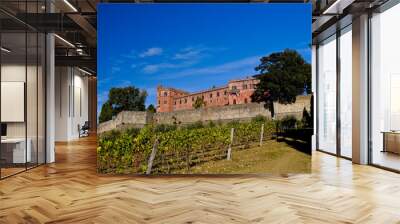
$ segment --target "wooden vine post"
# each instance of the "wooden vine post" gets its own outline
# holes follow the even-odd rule
[[[231,128],[230,141],[230,142],[227,155],[227,160],[231,160],[231,154],[233,142],[234,132],[234,128]]]
[[[263,141],[264,129],[264,124],[262,124],[261,127],[260,139],[259,146],[262,146]]]
[[[146,171],[147,176],[148,175],[151,174],[151,173],[153,162],[155,158],[157,152],[158,146],[158,138],[157,138],[154,143],[153,146],[151,154],[148,161],[148,167]]]
[[[186,150],[186,167],[187,173],[189,173],[190,165],[190,147],[187,147]]]

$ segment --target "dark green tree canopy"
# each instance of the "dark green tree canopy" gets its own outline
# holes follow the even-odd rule
[[[295,50],[286,49],[282,52],[273,53],[260,59],[261,63],[254,69],[260,73],[256,76],[260,81],[252,97],[252,101],[257,102],[265,102],[273,114],[273,102],[278,102],[284,104],[290,104],[296,102],[296,96],[303,94],[304,92],[311,93],[311,65],[305,61],[301,55]]]
[[[145,111],[146,107],[145,106],[145,101],[147,96],[147,92],[145,90],[141,91],[140,89],[136,88],[133,86],[128,86],[130,87],[118,88],[111,88],[109,92],[109,99],[108,99],[112,106],[115,113],[112,115],[115,115],[122,111]]]
[[[150,112],[155,113],[156,111],[156,109],[153,104],[151,104],[147,107],[147,111]]]
[[[111,105],[108,101],[106,102],[102,105],[101,111],[99,117],[99,123],[101,123],[112,119],[113,114],[113,110]]]
[[[141,90],[132,86],[128,87],[118,88],[111,88],[108,95],[108,101],[103,104],[99,119],[99,123],[112,119],[112,116],[115,116],[122,111],[146,111],[145,102],[147,96],[147,92],[145,90]],[[109,114],[111,109],[111,117]]]

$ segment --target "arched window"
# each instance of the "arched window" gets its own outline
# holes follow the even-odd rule
[[[164,92],[164,96],[168,96],[168,93],[166,92]]]
[[[233,102],[233,104],[236,104],[236,99],[234,99]]]

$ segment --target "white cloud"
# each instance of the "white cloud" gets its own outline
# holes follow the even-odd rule
[[[182,50],[175,54],[173,58],[175,59],[184,60],[196,60],[200,57],[201,57],[203,52],[206,51],[206,48],[198,48],[192,47],[188,47],[183,49]]]
[[[167,63],[149,64],[144,66],[142,70],[144,73],[151,74],[168,69],[172,69],[183,68],[190,66],[196,63],[195,61],[185,61],[181,63]]]
[[[145,67],[141,70],[145,73],[150,74],[155,73],[159,70],[160,66],[160,64],[151,64],[153,65],[149,65],[143,66]]]
[[[161,55],[163,53],[163,49],[158,47],[151,47],[153,48],[149,48],[145,51],[138,55],[142,58],[147,57]]]
[[[237,73],[238,71],[243,72],[243,71],[254,72],[254,68],[259,64],[259,60],[261,56],[253,56],[238,60],[225,63],[213,66],[204,67],[189,69],[174,73],[165,73],[156,77],[162,79],[171,79],[187,77],[191,76],[206,75],[215,75],[229,73]],[[252,75],[250,74],[242,74],[245,75]]]
[[[117,72],[121,71],[121,67],[117,66],[113,66],[111,69],[111,73],[113,74]]]
[[[129,80],[120,80],[117,85],[117,87],[126,87],[132,85],[132,82]]]
[[[120,55],[122,59],[123,57],[125,62],[125,59],[132,60],[130,59],[134,59],[138,56],[136,56],[137,52],[133,49],[131,51],[125,54]]]

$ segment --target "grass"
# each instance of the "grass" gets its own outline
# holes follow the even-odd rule
[[[273,139],[263,143],[263,146],[242,150],[232,152],[232,161],[225,160],[213,161],[207,162],[197,166],[192,167],[189,172],[192,174],[250,174],[248,173],[257,174],[276,174],[299,173],[307,173],[311,171],[311,155],[299,151],[284,142],[278,142]]]

